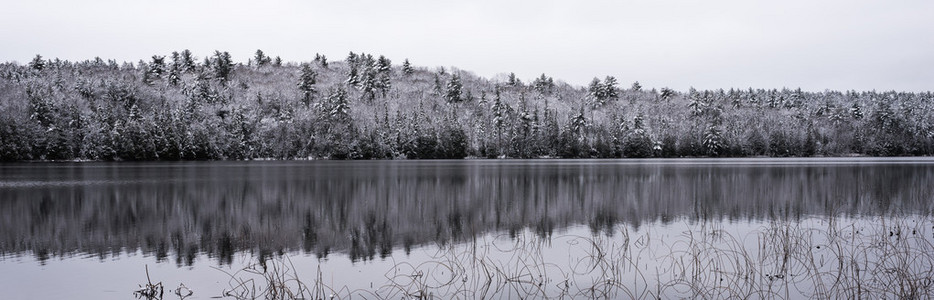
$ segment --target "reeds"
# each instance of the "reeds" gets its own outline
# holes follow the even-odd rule
[[[164,294],[164,288],[161,282],[153,284],[150,277],[148,269],[148,264],[145,266],[147,281],[146,285],[140,284],[138,290],[134,291],[134,296],[138,299],[145,299],[149,300],[162,299]]]
[[[662,226],[643,226],[640,231],[625,225],[616,225],[610,234],[540,236],[529,230],[513,235],[486,235],[467,243],[438,245],[423,258],[409,257],[392,262],[392,268],[384,272],[384,282],[365,286],[351,282],[325,284],[326,271],[320,266],[295,266],[287,255],[252,264],[237,272],[227,274],[232,284],[222,295],[242,299],[488,299],[517,298],[568,299],[589,298],[612,299],[722,298],[778,298],[782,299],[819,298],[875,299],[880,298],[918,299],[934,297],[934,223],[929,219],[909,217],[849,218],[822,217],[791,221],[769,221],[750,227],[725,221],[680,221]],[[312,278],[300,277],[298,269],[317,268]]]
[[[229,288],[222,292],[223,296],[238,299],[304,299],[308,296],[319,295],[324,292],[320,284],[309,286],[300,280],[295,267],[287,256],[268,261],[264,260],[259,263],[249,265],[235,272],[231,273],[219,268],[214,268],[228,275]],[[323,297],[314,297],[318,299],[323,299]]]

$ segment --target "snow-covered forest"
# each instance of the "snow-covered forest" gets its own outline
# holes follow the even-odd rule
[[[329,158],[333,159],[506,157],[511,158],[560,157],[564,158],[794,156],[831,156],[854,155],[889,156],[934,154],[934,96],[931,92],[827,91],[814,93],[791,89],[672,90],[640,87],[639,83],[620,83],[611,76],[599,75],[586,87],[569,85],[545,75],[529,80],[511,74],[487,79],[459,69],[418,67],[406,59],[393,61],[383,56],[352,52],[336,61],[319,54],[311,62],[286,62],[257,50],[255,56],[236,63],[227,52],[218,51],[200,58],[186,50],[133,62],[96,59],[77,62],[37,57],[27,64],[0,63],[0,160],[120,160],[277,159]]]

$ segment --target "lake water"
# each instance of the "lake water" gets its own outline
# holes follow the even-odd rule
[[[931,296],[934,264],[934,160],[927,158],[825,158],[817,159],[547,160],[167,162],[155,163],[29,163],[0,165],[0,299],[127,299],[148,280],[165,285],[165,299],[181,299],[172,291],[183,284],[195,293],[186,299],[207,299],[227,295],[264,297],[273,292],[265,282],[273,276],[289,290],[309,298],[456,298],[589,297],[610,298],[695,297],[790,298],[870,296]]]

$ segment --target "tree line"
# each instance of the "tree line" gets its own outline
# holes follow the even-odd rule
[[[644,89],[637,81],[624,88],[611,76],[596,77],[586,88],[559,82],[544,74],[526,83],[512,74],[487,79],[459,69],[415,67],[406,58],[400,66],[385,56],[351,52],[340,62],[317,53],[312,61],[297,63],[270,56],[259,50],[245,62],[235,62],[228,52],[218,51],[199,59],[187,50],[156,56],[133,63],[98,58],[76,62],[37,56],[27,64],[0,63],[0,160],[175,160],[282,159],[501,158],[737,157],[756,156],[784,157],[860,155],[881,156],[926,155],[934,154],[934,93],[843,91],[806,92],[799,89],[760,89],[700,90]]]

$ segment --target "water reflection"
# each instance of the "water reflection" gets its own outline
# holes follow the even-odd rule
[[[909,213],[928,214],[934,204],[934,165],[929,160],[916,163],[817,162],[797,163],[751,163],[747,160],[690,163],[663,161],[445,161],[122,163],[32,164],[0,165],[0,255],[35,255],[41,262],[57,256],[91,255],[103,258],[138,249],[160,261],[172,260],[179,265],[190,265],[203,253],[223,264],[230,264],[235,252],[249,251],[261,257],[298,250],[324,258],[337,251],[357,261],[389,256],[395,250],[409,251],[415,246],[432,243],[443,244],[467,240],[494,230],[515,233],[527,228],[546,238],[557,229],[586,223],[594,233],[611,233],[615,224],[625,223],[637,228],[644,222],[665,222],[678,218],[733,221],[775,219],[798,219],[804,216],[830,214],[852,216]]]

